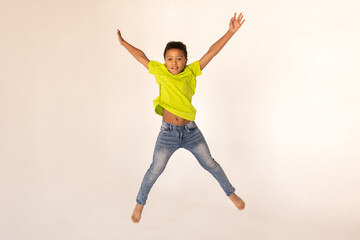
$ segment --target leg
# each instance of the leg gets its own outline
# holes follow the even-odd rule
[[[221,167],[212,157],[210,151],[206,142],[200,130],[198,128],[192,131],[194,132],[188,132],[193,135],[187,143],[185,148],[191,152],[196,158],[201,166],[206,170],[213,175],[223,189],[227,196],[229,196],[235,192],[235,188],[231,184],[228,179],[225,173]]]
[[[194,128],[188,129],[187,134],[187,139],[185,147],[188,150],[195,156],[201,166],[213,175],[220,185],[228,197],[231,199],[238,209],[242,210],[246,206],[242,199],[235,194],[235,188],[231,184],[228,179],[225,173],[221,167],[212,157],[208,146],[205,139],[202,134],[200,130],[196,125]]]
[[[133,223],[137,223],[140,221],[143,208],[146,203],[147,198],[149,193],[157,178],[161,175],[165,168],[171,156],[179,147],[174,144],[172,144],[171,140],[171,136],[163,129],[159,134],[155,147],[153,157],[153,161],[146,173],[143,179],[136,201],[137,203],[133,212],[132,219]]]
[[[143,179],[138,195],[136,200],[138,204],[143,205],[145,205],[149,193],[152,187],[159,176],[161,175],[165,168],[171,155],[173,154],[174,150],[163,148],[162,148],[157,145],[155,149],[153,157],[153,161],[146,173]]]

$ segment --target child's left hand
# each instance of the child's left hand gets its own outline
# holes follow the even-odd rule
[[[242,20],[243,16],[241,12],[237,18],[236,17],[236,12],[233,17],[231,19],[229,25],[230,30],[234,33],[240,28],[245,21],[245,20],[246,19]]]

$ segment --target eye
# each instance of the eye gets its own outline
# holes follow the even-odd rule
[[[181,61],[182,59],[183,58],[178,58],[178,61]]]
[[[169,61],[170,61],[173,59],[171,58],[166,59]]]

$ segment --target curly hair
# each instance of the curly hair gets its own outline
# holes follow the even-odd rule
[[[183,43],[179,41],[172,41],[168,42],[165,48],[164,53],[164,57],[165,59],[166,52],[171,49],[178,49],[183,51],[186,59],[187,59],[187,52],[186,45]]]

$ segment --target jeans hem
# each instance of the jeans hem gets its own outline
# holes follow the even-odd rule
[[[137,204],[144,206],[145,204],[146,203],[141,203],[137,200],[136,199]]]
[[[226,193],[226,194],[228,197],[235,193],[236,189],[233,189],[235,190],[229,193]]]

